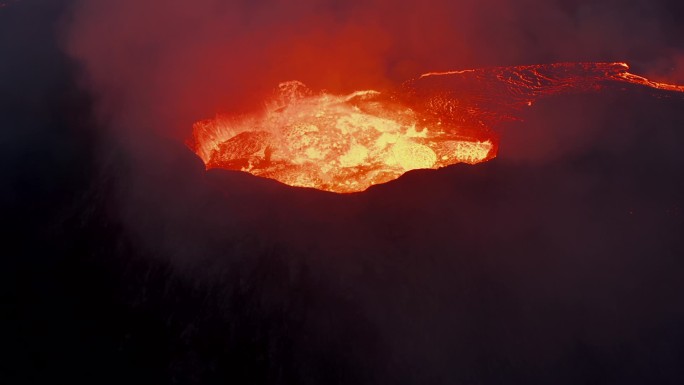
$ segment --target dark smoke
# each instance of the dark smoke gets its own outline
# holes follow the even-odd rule
[[[24,1],[0,9],[0,120],[3,129],[1,202],[6,225],[2,274],[4,348],[11,354],[0,369],[2,383],[347,384],[680,384],[684,378],[684,306],[681,276],[684,256],[682,97],[634,88],[591,95],[574,95],[543,100],[520,121],[503,127],[500,158],[485,164],[415,172],[362,194],[343,196],[289,187],[241,173],[203,169],[203,165],[183,144],[194,121],[222,111],[252,110],[277,82],[294,78],[333,92],[392,86],[423,71],[558,61],[629,61],[639,73],[681,80],[682,6],[679,2],[557,1],[367,2],[297,1],[104,2]]]

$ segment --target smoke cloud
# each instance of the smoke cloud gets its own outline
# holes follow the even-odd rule
[[[68,49],[72,56],[83,63],[90,87],[101,97],[103,113],[125,126],[155,130],[178,140],[187,139],[193,121],[213,116],[218,112],[232,112],[259,108],[264,96],[281,81],[297,79],[314,88],[337,92],[390,87],[426,71],[566,61],[630,61],[643,71],[655,68],[664,77],[676,76],[681,66],[676,54],[681,48],[681,26],[673,21],[683,12],[678,2],[624,1],[609,0],[590,2],[575,0],[501,0],[421,1],[401,2],[382,0],[351,2],[327,0],[266,1],[262,2],[202,0],[192,2],[173,0],[162,3],[153,0],[119,1],[90,0],[77,3],[68,32]]]

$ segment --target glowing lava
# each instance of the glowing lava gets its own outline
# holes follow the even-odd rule
[[[491,129],[496,123],[517,118],[520,109],[531,105],[540,97],[563,93],[597,90],[613,82],[624,82],[669,91],[684,92],[684,86],[657,83],[627,72],[628,66],[623,63],[563,63],[556,64],[428,73],[406,83],[396,92],[359,91],[348,95],[332,95],[324,92],[314,93],[298,81],[281,83],[274,98],[261,113],[239,116],[218,116],[214,119],[197,122],[193,128],[193,149],[204,161],[207,167],[244,171],[290,185],[343,193],[362,191],[373,185],[394,180],[409,170],[445,167],[457,163],[475,164],[494,158],[497,153],[497,135]]]

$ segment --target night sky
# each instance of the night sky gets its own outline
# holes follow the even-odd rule
[[[1,384],[610,384],[683,384],[684,372],[684,96],[631,85],[540,100],[518,120],[501,124],[499,157],[487,163],[409,172],[399,179],[358,194],[342,195],[292,187],[239,172],[205,169],[201,160],[185,145],[195,121],[221,114],[254,110],[279,81],[298,79],[314,88],[337,92],[394,86],[425,71],[574,61],[625,61],[635,72],[662,81],[684,84],[684,3],[680,1],[554,0],[373,1],[186,1],[25,0],[0,2],[0,196],[3,247],[0,277],[2,348]]]

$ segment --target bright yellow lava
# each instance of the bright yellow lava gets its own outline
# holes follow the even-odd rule
[[[427,73],[404,84],[399,91],[385,93],[369,90],[340,96],[313,92],[299,81],[281,83],[274,97],[261,112],[239,116],[220,116],[194,124],[192,149],[204,160],[207,167],[244,171],[257,176],[274,179],[292,186],[308,187],[339,193],[360,192],[371,186],[394,180],[409,170],[438,168],[458,163],[476,164],[493,158],[497,155],[498,136],[489,128],[500,121],[516,119],[521,109],[531,107],[537,98],[563,93],[595,91],[611,83],[628,83],[666,91],[684,92],[683,86],[654,82],[629,72],[626,63],[560,63],[552,64]]]
[[[407,171],[416,169],[437,168],[460,162],[474,164],[494,157],[496,148],[493,137],[476,138],[459,134],[457,129],[446,130],[438,124],[430,126],[423,124],[414,111],[394,102],[377,91],[362,91],[343,96],[337,96],[324,93],[314,95],[300,82],[293,81],[280,84],[280,96],[261,114],[238,117],[223,117],[197,122],[194,127],[196,150],[209,168],[221,168],[245,171],[260,176],[275,179],[288,185],[313,188],[341,193],[362,191],[375,184],[384,183],[397,178]]]

